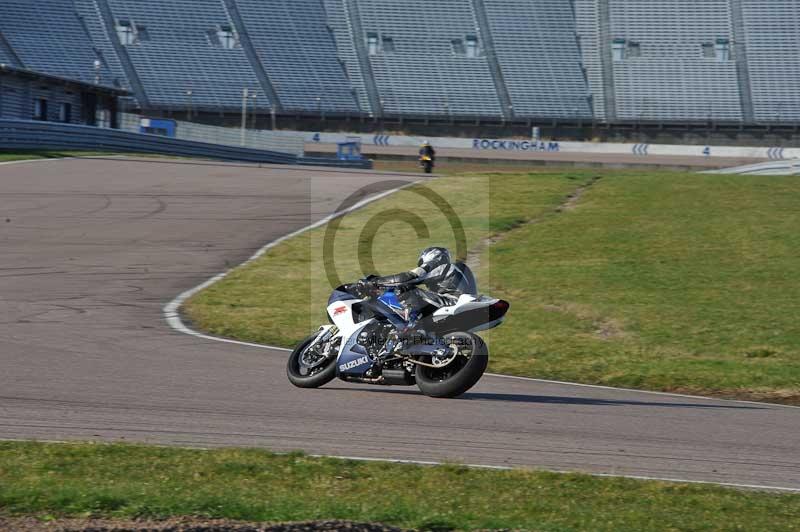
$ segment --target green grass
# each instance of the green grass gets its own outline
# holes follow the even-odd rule
[[[471,249],[483,249],[479,244],[489,233],[501,237],[482,253],[478,276],[483,290],[513,302],[508,321],[487,335],[492,352],[490,369],[497,372],[590,383],[800,404],[800,238],[800,193],[795,178],[703,175],[689,173],[573,170],[569,172],[448,176],[428,185],[448,199],[463,219]],[[193,298],[186,307],[187,316],[199,327],[219,335],[290,346],[325,320],[323,305],[330,290],[319,258],[324,232],[318,229],[278,246],[262,258]],[[431,238],[420,240],[410,228],[396,222],[384,226],[375,244],[376,265],[382,273],[410,268],[419,249],[434,242],[453,246],[448,226],[434,210],[405,191],[346,217],[337,246],[336,263],[346,281],[362,276],[356,260],[360,231],[369,219],[396,208],[411,208],[431,223]],[[566,196],[595,176],[603,177],[569,209],[557,215],[554,210]],[[289,289],[309,305],[275,305]]]
[[[322,252],[325,228],[303,234],[275,248],[264,258],[238,270],[188,302],[187,311],[196,325],[216,334],[272,344],[291,345],[326,321],[325,304],[332,289],[326,276]],[[372,220],[386,221],[402,210],[411,212],[425,221],[430,233],[428,238],[420,239],[411,227],[397,220],[384,224],[374,239],[373,254],[377,272],[388,274],[414,267],[418,250],[434,243],[457,249],[449,221],[435,206],[412,191],[402,191],[344,218],[337,237],[333,260],[341,280],[351,282],[363,276],[359,263],[359,246],[366,242],[362,230]],[[532,188],[525,179],[492,180],[479,176],[439,179],[424,186],[445,198],[460,217],[470,249],[489,233],[511,227],[523,220],[525,215],[512,207],[522,200],[531,213],[546,213],[580,182],[560,175],[542,174],[536,178],[537,186]],[[293,295],[293,305],[288,306],[275,303],[284,300],[287,291]]]
[[[595,531],[734,530],[797,530],[800,522],[800,496],[735,490],[718,487],[523,471],[476,470],[457,466],[431,467],[312,458],[298,454],[278,456],[264,451],[231,449],[207,451],[123,445],[55,444],[0,442],[0,511],[7,515],[35,515],[47,520],[56,517],[155,518],[190,516],[268,522],[331,519],[347,519],[423,529],[521,529],[547,531],[591,530]]]

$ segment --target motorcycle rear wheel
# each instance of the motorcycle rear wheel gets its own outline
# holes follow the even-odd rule
[[[312,341],[317,338],[317,334],[313,334],[302,341],[297,346],[292,352],[287,363],[287,376],[290,382],[295,386],[301,388],[317,388],[326,384],[335,378],[336,372],[335,356],[326,361],[319,367],[310,369],[302,364],[301,358]]]
[[[416,373],[416,381],[419,388],[425,395],[436,398],[453,398],[461,395],[470,389],[480,380],[488,365],[488,348],[483,340],[479,336],[469,333],[455,333],[447,336],[448,340],[452,339],[460,343],[459,349],[463,351],[472,350],[468,353],[459,354],[453,362],[443,368],[431,368],[424,366],[417,366]]]

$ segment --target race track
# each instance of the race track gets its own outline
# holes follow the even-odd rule
[[[295,390],[285,378],[285,352],[206,340],[176,332],[166,325],[161,308],[179,293],[244,260],[264,244],[326,216],[352,191],[385,177],[369,173],[182,162],[88,159],[39,162],[0,167],[0,438],[60,440],[79,439],[118,440],[194,446],[256,446],[281,451],[301,449],[316,454],[539,468],[800,489],[800,408],[719,401],[486,376],[463,400],[434,400],[421,396],[416,390],[361,387],[337,382],[317,391]],[[314,198],[310,203],[308,177],[316,177]]]

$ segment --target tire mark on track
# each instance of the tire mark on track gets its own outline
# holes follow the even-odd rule
[[[93,215],[104,211],[108,209],[112,204],[112,200],[111,196],[107,194],[103,194],[103,198],[105,199],[105,204],[101,207],[97,209],[92,210],[86,213],[86,215]]]
[[[132,220],[144,220],[155,216],[167,210],[167,204],[161,197],[157,196],[155,198],[158,204],[158,207],[152,211],[140,216],[133,217]]]

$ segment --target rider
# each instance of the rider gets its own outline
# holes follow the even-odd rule
[[[426,156],[430,158],[432,162],[435,162],[436,152],[433,147],[429,142],[430,141],[425,140],[422,145],[419,152],[420,157],[426,157]]]
[[[450,252],[446,248],[440,247],[430,247],[423,250],[419,256],[418,265],[415,269],[389,276],[368,279],[365,284],[366,288],[374,290],[377,286],[388,285],[401,285],[413,283],[424,279],[424,283],[429,290],[437,294],[443,294],[457,296],[465,293],[473,295],[476,291],[476,283],[470,268],[461,262],[453,263]]]

